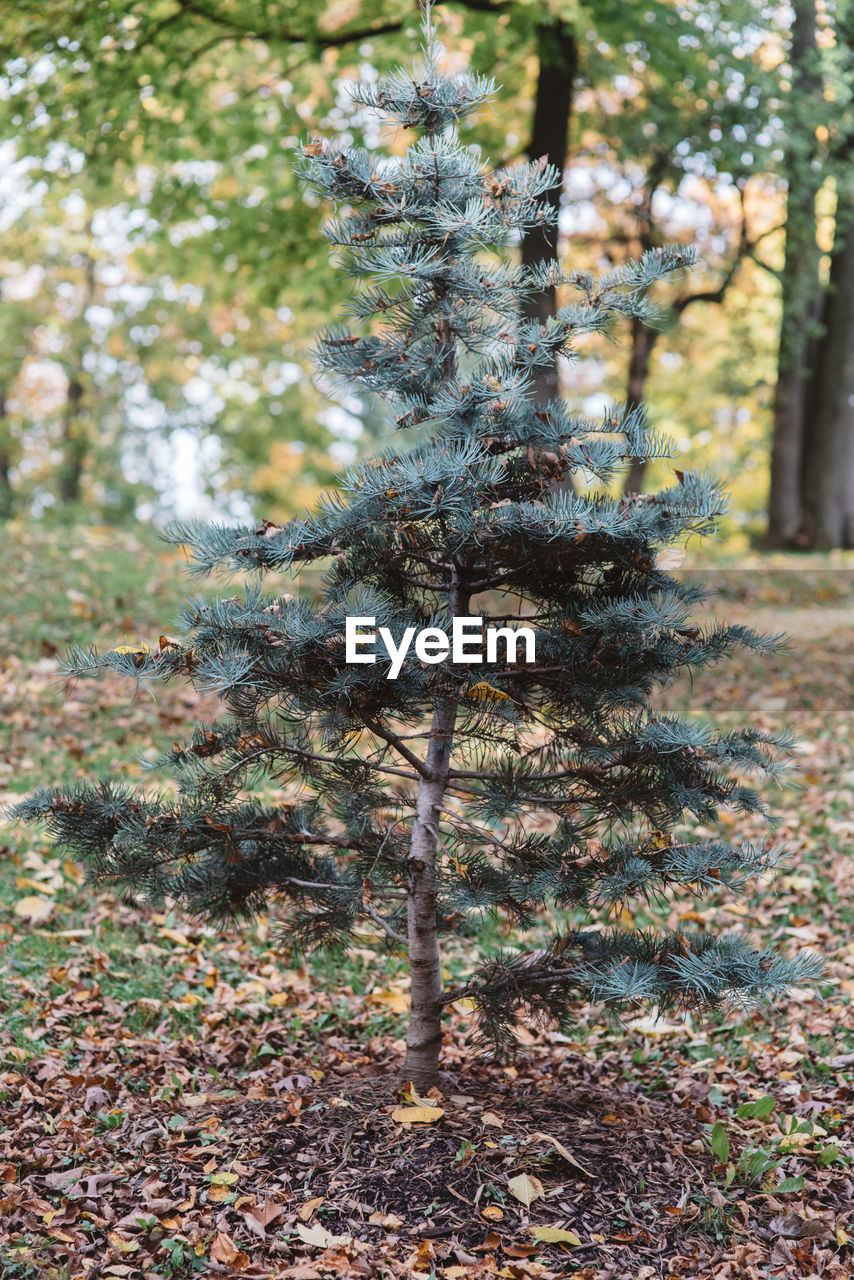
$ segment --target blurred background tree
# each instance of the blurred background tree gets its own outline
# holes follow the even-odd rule
[[[0,320],[6,340],[0,360],[0,514],[91,510],[101,518],[199,513],[282,517],[310,503],[346,461],[385,442],[373,405],[311,379],[308,356],[311,334],[339,302],[341,285],[326,260],[317,230],[323,211],[296,188],[287,154],[312,128],[370,144],[375,125],[349,103],[346,85],[410,59],[418,28],[417,4],[380,0],[113,0],[92,7],[69,0],[5,0],[0,41],[4,240]],[[499,160],[544,155],[565,169],[559,235],[529,234],[519,251],[526,262],[559,256],[595,270],[673,238],[699,243],[704,266],[663,303],[659,326],[635,325],[628,343],[589,347],[581,363],[581,399],[645,399],[654,422],[734,488],[733,546],[763,537],[773,546],[854,546],[854,229],[852,225],[852,6],[849,0],[798,0],[794,5],[743,0],[450,0],[438,10],[451,62],[490,72],[503,84],[501,120],[486,111],[465,136]],[[559,368],[541,373],[538,395],[552,395],[562,377]],[[535,314],[550,315],[558,301],[548,292],[530,303]],[[624,479],[632,490],[658,481],[638,469]]]

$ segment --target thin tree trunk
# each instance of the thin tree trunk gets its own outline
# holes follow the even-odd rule
[[[76,504],[80,501],[82,486],[82,475],[88,447],[81,419],[81,404],[83,397],[83,385],[73,374],[69,379],[63,418],[63,458],[60,469],[59,483],[60,497],[64,505]]]
[[[0,388],[0,520],[8,520],[13,513],[14,497],[10,475],[12,461],[5,437],[7,410],[7,401],[5,389]]]
[[[569,26],[543,24],[537,28],[537,46],[539,65],[531,140],[526,152],[533,161],[543,156],[563,174],[568,150],[574,83],[578,70],[578,51],[575,38]],[[522,263],[529,266],[558,261],[559,230],[555,227],[532,228],[525,234],[522,245]],[[528,318],[544,323],[555,314],[557,307],[556,290],[550,288],[525,301],[523,314]],[[534,383],[535,399],[542,404],[553,399],[558,395],[557,364],[536,373]],[[544,201],[556,211],[560,208],[561,189],[557,187],[544,196]]]
[[[60,498],[64,505],[79,504],[82,494],[82,478],[90,447],[85,419],[86,409],[84,402],[85,355],[88,339],[86,312],[94,300],[96,291],[95,257],[91,250],[85,252],[85,272],[77,322],[83,335],[76,339],[73,330],[71,339],[72,361],[67,373],[68,383],[63,420],[63,460],[60,468],[59,481]],[[91,238],[92,226],[90,218],[85,233]]]
[[[820,255],[816,240],[816,199],[821,179],[812,162],[816,147],[815,122],[811,117],[811,102],[819,97],[822,86],[814,64],[816,53],[816,0],[795,0],[791,54],[793,73],[789,127],[790,144],[787,160],[786,250],[782,279],[782,307],[772,439],[767,545],[774,547],[795,545],[802,523],[801,479],[804,442],[804,424],[809,376],[808,355],[820,289],[819,273]]]
[[[809,405],[805,423],[803,485],[803,519],[799,542],[803,547],[826,549],[854,546],[854,220],[850,209],[838,213],[837,231],[823,316],[823,336],[820,342],[814,380],[814,394]]]
[[[632,343],[627,385],[627,405],[633,409],[644,402],[646,385],[653,350],[659,334],[636,317],[632,320]],[[634,458],[624,483],[624,494],[642,493],[648,463],[646,458]]]
[[[456,693],[438,697],[434,710],[429,747],[424,761],[432,777],[420,781],[408,861],[408,948],[411,979],[411,1000],[403,1077],[424,1091],[437,1083],[441,1040],[442,987],[437,925],[437,882],[436,859],[442,807],[447,786],[458,702]],[[468,597],[455,582],[450,589],[448,607],[449,619],[466,613]]]

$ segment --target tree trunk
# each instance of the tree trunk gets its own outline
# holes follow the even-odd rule
[[[854,546],[854,220],[850,209],[837,213],[837,227],[828,288],[823,316],[823,335],[819,347],[813,385],[814,391],[807,408],[804,433],[803,480],[803,509],[799,544],[816,550]]]
[[[60,468],[59,485],[61,502],[65,505],[75,504],[80,501],[82,485],[82,476],[87,450],[87,443],[81,417],[81,402],[83,398],[83,384],[72,374],[69,378],[63,421],[63,460]]]
[[[796,0],[791,51],[793,82],[790,97],[787,178],[786,242],[782,284],[782,307],[773,424],[767,542],[770,547],[795,546],[802,522],[801,478],[804,443],[804,423],[809,375],[809,351],[821,292],[819,276],[820,253],[816,241],[816,198],[822,177],[812,164],[816,149],[815,124],[810,106],[821,97],[821,81],[814,64],[816,53],[816,0]]]
[[[574,36],[569,26],[543,24],[537,28],[537,46],[539,65],[531,140],[526,152],[533,161],[543,156],[562,173],[567,157],[574,84],[578,69],[578,51]],[[522,245],[522,263],[529,266],[557,261],[559,236],[557,226],[532,228],[525,234]],[[556,290],[550,288],[525,301],[523,314],[528,318],[544,323],[555,314],[557,307]],[[541,403],[554,399],[558,393],[557,364],[536,372],[534,380],[535,399]],[[561,187],[549,191],[543,198],[556,212],[560,207]]]
[[[637,317],[632,320],[632,343],[627,385],[627,405],[633,408],[644,403],[646,382],[648,377],[652,352],[659,335],[657,331],[650,328]],[[642,493],[647,466],[647,458],[635,458],[632,462],[624,483],[624,494]]]
[[[7,444],[7,439],[5,435],[7,411],[7,401],[5,389],[0,388],[0,520],[7,520],[12,517],[14,498],[10,476],[12,460]]]
[[[422,1091],[437,1083],[441,1041],[442,987],[437,925],[437,886],[436,859],[441,812],[448,779],[458,701],[456,693],[438,697],[434,710],[429,747],[424,762],[432,776],[420,781],[408,861],[408,949],[411,980],[411,998],[404,1077]],[[449,594],[448,619],[466,613],[468,598],[455,583]]]

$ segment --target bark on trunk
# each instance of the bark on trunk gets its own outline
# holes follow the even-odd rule
[[[442,988],[437,926],[437,875],[436,860],[441,812],[447,785],[458,701],[455,693],[437,698],[432,722],[430,742],[425,761],[432,778],[420,781],[408,861],[408,948],[411,979],[411,1000],[403,1078],[412,1081],[418,1090],[425,1090],[437,1083],[441,1040]],[[465,613],[469,602],[457,583],[449,591],[449,618]]]
[[[574,36],[569,26],[544,24],[536,30],[539,67],[531,139],[527,151],[532,161],[544,157],[562,173],[567,157],[574,84],[578,69],[578,51]],[[558,260],[558,228],[533,228],[525,234],[522,245],[522,263],[529,266]],[[523,312],[526,317],[543,323],[555,314],[557,307],[556,292],[552,287],[526,301]],[[534,381],[535,399],[541,403],[554,399],[558,392],[557,364],[537,372]],[[545,194],[545,203],[559,211],[561,192],[559,187]]]
[[[820,344],[813,385],[814,393],[807,408],[804,432],[803,485],[803,518],[799,541],[803,547],[826,549],[854,546],[854,222],[850,209],[839,214],[823,321],[823,336]]]
[[[804,444],[804,418],[809,377],[809,351],[821,294],[819,275],[820,254],[816,241],[816,197],[822,176],[811,165],[816,146],[814,125],[809,116],[808,104],[822,89],[814,65],[816,46],[816,0],[796,0],[791,53],[794,78],[789,126],[791,138],[787,163],[786,247],[782,281],[782,309],[772,439],[767,545],[774,547],[795,545],[802,523],[802,464]]]
[[[646,383],[648,376],[652,353],[659,334],[644,324],[642,320],[634,318],[632,322],[632,342],[627,387],[627,403],[629,407],[636,407],[644,402]],[[635,458],[632,462],[624,484],[624,494],[642,493],[648,463],[646,458]]]

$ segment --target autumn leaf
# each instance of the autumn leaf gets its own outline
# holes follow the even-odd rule
[[[333,1246],[349,1244],[351,1240],[351,1236],[334,1236],[325,1228],[318,1224],[309,1226],[299,1222],[295,1225],[297,1233],[304,1243],[317,1248],[326,1249]]]
[[[297,1211],[297,1214],[301,1222],[308,1222],[311,1218],[317,1209],[323,1202],[323,1197],[321,1196],[309,1200],[303,1203]]]
[[[466,690],[463,696],[468,699],[483,702],[513,702],[512,698],[504,692],[495,688],[490,683],[483,681]]]
[[[443,1108],[428,1106],[409,1106],[397,1108],[391,1115],[394,1122],[402,1124],[425,1123],[432,1123],[439,1120],[445,1113]]]
[[[545,1189],[539,1179],[526,1173],[522,1173],[508,1180],[507,1184],[508,1190],[513,1197],[529,1208],[533,1201],[545,1196]]]
[[[227,1265],[238,1271],[249,1265],[250,1260],[247,1254],[239,1249],[233,1240],[227,1233],[220,1231],[215,1237],[209,1251],[209,1260]]]
[[[581,1240],[574,1232],[560,1228],[548,1226],[537,1226],[532,1229],[532,1235],[534,1239],[542,1243],[564,1243],[573,1246],[581,1245]]]
[[[409,995],[405,992],[382,989],[371,991],[365,998],[366,1003],[383,1007],[392,1012],[402,1014],[408,1011],[410,1003]]]
[[[556,1138],[551,1135],[544,1133],[539,1133],[535,1136],[544,1141],[551,1143],[555,1150],[565,1161],[578,1170],[587,1177],[593,1177],[595,1176],[582,1166],[565,1146]]]
[[[19,899],[14,906],[14,913],[22,919],[35,923],[46,921],[53,911],[53,904],[47,899],[40,896],[32,895]]]

